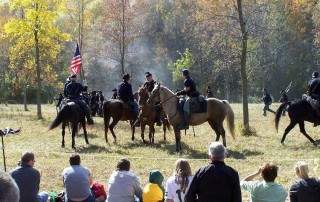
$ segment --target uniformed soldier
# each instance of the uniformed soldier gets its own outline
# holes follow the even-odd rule
[[[279,100],[280,103],[284,103],[288,102],[288,98],[285,91],[283,90],[280,91],[281,95],[281,96]],[[282,114],[282,116],[285,116],[285,113],[286,109],[283,109]]]
[[[67,86],[70,82],[70,76],[66,79],[66,83],[64,84],[63,95],[66,99],[68,97]]]
[[[88,105],[82,100],[81,99],[80,93],[83,91],[87,91],[87,85],[83,86],[82,84],[76,82],[77,78],[77,76],[78,75],[74,74],[70,77],[71,81],[67,86],[66,89],[67,89],[68,97],[70,100],[74,102],[80,106],[84,113],[87,118],[87,124],[93,125],[92,124],[94,123],[92,118],[91,117],[90,111]]]
[[[112,99],[117,99],[118,97],[117,89],[115,88],[112,90],[113,94],[111,98]]]
[[[317,71],[314,71],[312,74],[312,78],[308,83],[308,87],[309,91],[308,92],[309,94],[312,98],[320,101],[320,79],[318,78],[319,74]]]
[[[179,128],[180,130],[185,129],[183,130],[189,129],[189,124],[190,106],[190,97],[198,97],[199,95],[199,94],[196,90],[196,85],[192,78],[189,75],[189,70],[185,69],[183,69],[182,72],[182,76],[185,78],[184,83],[184,89],[176,93],[177,96],[183,95],[187,95],[188,97],[185,102],[184,105],[183,109],[184,113],[183,117],[183,121]]]
[[[266,111],[267,111],[271,112],[275,114],[276,112],[270,109],[269,107],[272,103],[272,99],[269,93],[268,93],[266,88],[264,88],[262,89],[263,97],[261,99],[263,100],[264,104],[263,112],[264,110],[263,116],[266,116]]]
[[[212,94],[211,88],[212,87],[208,86],[206,88],[206,98],[210,98],[213,97],[213,92]]]

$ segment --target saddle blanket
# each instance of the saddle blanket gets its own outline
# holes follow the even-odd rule
[[[196,97],[190,98],[190,112],[193,113],[203,113],[207,112],[207,100],[202,96],[198,97]]]

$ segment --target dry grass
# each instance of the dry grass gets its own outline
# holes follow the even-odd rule
[[[109,144],[105,143],[103,128],[103,118],[95,118],[96,124],[88,129],[90,145],[85,145],[82,130],[76,138],[76,150],[71,149],[71,136],[66,134],[66,148],[61,148],[61,128],[51,131],[47,131],[48,124],[56,117],[56,112],[53,106],[47,105],[42,106],[44,120],[36,120],[36,106],[28,105],[29,111],[25,112],[22,105],[0,105],[0,128],[8,126],[15,128],[22,127],[22,132],[17,135],[9,135],[4,138],[8,172],[16,166],[22,152],[27,151],[33,151],[36,156],[36,167],[42,172],[41,190],[63,190],[61,176],[63,168],[68,166],[68,157],[74,152],[80,153],[82,158],[82,164],[91,170],[96,180],[106,185],[111,172],[115,169],[116,162],[121,157],[128,157],[132,163],[132,171],[138,175],[143,186],[147,183],[149,170],[159,169],[167,179],[172,173],[175,160],[180,157],[189,158],[193,171],[208,163],[207,156],[207,146],[216,138],[214,133],[207,124],[195,127],[196,138],[193,134],[192,130],[188,131],[186,136],[182,135],[183,151],[175,154],[174,132],[167,133],[167,142],[163,142],[163,134],[161,129],[157,127],[154,145],[143,145],[140,136],[140,130],[136,129],[136,140],[132,143],[129,124],[125,122],[118,124],[116,130],[118,141],[115,145],[112,141],[112,137],[109,133]],[[262,164],[267,161],[272,161],[280,165],[279,176],[276,181],[281,184],[288,190],[295,178],[292,166],[299,160],[303,160],[309,163],[311,172],[314,166],[313,159],[319,158],[319,147],[314,147],[299,131],[298,127],[294,128],[287,137],[286,146],[281,146],[280,141],[283,132],[289,121],[288,117],[281,117],[278,135],[274,128],[274,116],[268,112],[267,117],[262,117],[262,104],[253,104],[249,106],[250,124],[256,135],[250,136],[240,136],[236,130],[236,141],[232,140],[230,136],[227,137],[228,153],[226,163],[239,171],[240,179],[253,172]],[[242,124],[242,104],[232,104],[236,119],[236,125]],[[319,139],[319,128],[313,128],[311,123],[306,123],[306,131],[315,139]],[[243,201],[248,201],[248,193],[243,191]],[[2,168],[2,155],[0,155],[0,165]],[[275,104],[270,107],[275,109],[279,106]]]

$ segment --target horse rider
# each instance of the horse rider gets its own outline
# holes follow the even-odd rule
[[[212,87],[208,86],[206,88],[206,98],[210,98],[213,97],[213,92],[212,94],[211,88]]]
[[[63,95],[66,99],[68,97],[67,86],[70,82],[70,76],[66,79],[66,83],[64,84]]]
[[[139,108],[138,104],[135,100],[133,95],[132,88],[131,84],[128,81],[131,79],[129,74],[124,74],[122,78],[123,80],[123,81],[118,87],[118,95],[119,99],[126,103],[127,103],[131,106],[132,110],[132,114],[134,118],[137,118],[139,113]],[[137,121],[136,119],[134,123]]]
[[[84,113],[87,119],[87,124],[91,125],[94,124],[93,119],[92,119],[88,105],[82,100],[81,99],[80,93],[83,91],[87,91],[87,87],[88,87],[85,83],[84,87],[82,84],[76,82],[77,78],[77,74],[74,74],[70,77],[71,81],[67,86],[68,97],[70,101],[74,102],[80,106]]]
[[[266,111],[267,111],[271,112],[275,114],[276,112],[270,109],[269,107],[272,103],[272,99],[266,88],[263,88],[262,91],[263,95],[261,99],[263,100],[264,104],[263,112],[264,110],[263,116],[266,116]]]
[[[113,94],[111,98],[112,99],[117,99],[118,97],[117,89],[115,88],[112,90]]]
[[[319,83],[320,79],[317,77],[319,77],[319,73],[316,71],[315,70],[312,74],[312,78],[308,83],[308,87],[309,91],[308,92],[309,96],[310,96],[314,99],[319,100],[320,96],[320,88],[318,86],[320,82]]]
[[[196,90],[196,85],[192,78],[189,75],[189,70],[185,69],[183,69],[182,72],[182,76],[185,78],[184,83],[184,89],[176,93],[177,96],[183,95],[187,95],[188,97],[185,102],[183,108],[184,113],[183,114],[183,121],[179,128],[181,130],[185,129],[183,130],[189,129],[189,124],[190,106],[190,98],[199,96],[199,94]]]
[[[280,90],[281,96],[279,100],[280,103],[284,103],[288,102],[288,98],[286,94],[285,90],[281,90],[281,92]],[[285,116],[285,112],[286,110],[285,108],[282,112],[282,116]]]
[[[153,75],[149,72],[146,72],[145,75],[147,81],[144,83],[143,87],[146,87],[147,88],[149,93],[151,93],[154,88],[154,87],[156,83],[153,79],[152,76]],[[160,103],[161,102],[155,103],[156,105],[156,122],[157,122],[156,124],[157,126],[161,126],[162,124],[161,119],[161,115],[162,107]]]

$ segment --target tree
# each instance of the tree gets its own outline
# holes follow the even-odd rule
[[[60,43],[69,40],[69,35],[67,34],[60,33],[59,29],[56,27],[55,22],[58,16],[58,12],[62,7],[63,0],[23,0],[25,1],[17,0],[11,0],[10,5],[11,11],[15,12],[15,17],[9,20],[9,21],[5,26],[5,30],[8,38],[12,44],[10,48],[10,66],[22,75],[26,72],[29,72],[31,85],[32,84],[37,86],[37,117],[42,120],[41,105],[41,100],[42,82],[44,79],[48,82],[55,80],[57,74],[53,71],[52,66],[56,61],[55,60],[57,54],[61,49]],[[23,76],[20,80],[24,80]]]

